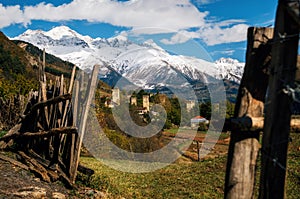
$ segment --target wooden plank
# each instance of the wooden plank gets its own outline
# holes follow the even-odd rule
[[[27,170],[29,169],[28,166],[27,166],[16,160],[0,154],[0,159],[10,163],[20,168]]]
[[[69,93],[71,94],[73,89],[74,79],[75,81],[76,66],[74,66],[72,72],[69,86],[68,90],[68,94]],[[67,122],[66,118],[69,105],[70,101],[69,103],[69,100],[67,100],[65,106],[63,115],[62,120],[62,126],[67,126]]]
[[[47,98],[47,94],[46,83],[44,82],[40,82],[41,92],[41,101],[44,102],[48,100]],[[43,115],[45,118],[45,122],[44,120],[45,124],[43,124],[47,126],[45,127],[44,128],[48,129],[49,127],[49,117],[48,112],[49,114],[48,107],[46,106],[44,106]]]
[[[44,67],[40,64],[41,62],[40,57],[38,57],[38,64],[39,62],[38,67],[38,80],[39,82],[43,80],[41,78],[42,76],[42,67]]]
[[[22,151],[18,151],[18,153],[24,160],[28,166],[30,170],[40,177],[46,182],[51,182],[51,180],[46,169],[35,160],[36,159],[31,158]]]
[[[73,89],[73,85],[75,80],[76,70],[76,66],[74,66],[72,72],[69,86],[68,91],[68,93],[71,93]]]
[[[45,73],[46,63],[46,58],[45,47],[43,50],[43,60],[42,71],[41,76],[42,74],[42,79],[41,77],[42,82],[46,83],[46,77]]]
[[[91,177],[95,172],[95,171],[91,169],[79,164],[78,167],[78,171],[86,175],[88,175],[88,177]]]
[[[200,154],[200,145],[199,141],[196,141],[197,145],[197,153],[198,157],[197,161],[200,161],[200,157],[201,159]]]
[[[262,163],[260,185],[260,191],[259,198],[270,199],[285,198],[285,186],[286,170],[287,154],[289,139],[291,112],[291,105],[293,101],[291,88],[294,86],[299,40],[299,25],[287,11],[288,6],[290,1],[286,0],[279,0],[276,16],[273,47],[272,48],[272,55],[271,70],[269,82],[269,90],[267,98],[267,104],[263,137],[262,152]],[[297,17],[299,21],[299,14]]]
[[[73,95],[73,126],[77,126],[77,118],[79,106],[78,99],[79,101],[79,81],[77,80],[75,80],[75,93]],[[72,173],[75,149],[76,146],[74,145],[77,143],[76,141],[78,137],[77,135],[72,135],[71,140],[70,147],[68,164],[69,166],[69,175],[70,177]]]
[[[11,135],[4,136],[0,138],[0,141],[7,141],[13,139],[27,137],[47,137],[62,134],[77,134],[77,130],[79,130],[75,127],[64,127],[60,128],[53,128],[48,131],[32,132],[26,132],[24,133],[16,132],[13,134],[9,134]]]
[[[30,112],[33,112],[38,109],[42,108],[51,104],[55,104],[63,101],[70,100],[72,98],[71,94],[67,93],[68,94],[61,95],[54,98],[50,99],[49,100],[38,103],[31,107]]]
[[[80,90],[79,82],[77,79],[75,82],[75,90],[73,100],[73,126],[77,126],[77,123],[78,111],[80,107],[79,106],[79,88]]]
[[[79,136],[77,140],[74,154],[74,160],[72,164],[71,174],[71,178],[70,178],[73,183],[75,182],[77,169],[78,167],[80,156],[80,152],[82,144],[82,142],[85,132],[86,124],[89,112],[90,106],[90,105],[92,102],[97,84],[99,70],[100,66],[99,65],[95,65],[93,69],[92,75],[88,85],[87,87],[86,100],[85,100],[82,112],[81,117],[79,128]]]
[[[60,150],[62,145],[61,144],[61,139],[62,135],[58,134],[57,134],[53,136],[51,140],[52,140],[51,145],[53,149],[52,157],[51,162],[49,166],[52,167],[56,167],[59,162]],[[62,101],[56,104],[56,118],[55,127],[62,127],[62,119],[63,109],[63,105]],[[63,74],[62,74],[59,81],[58,80],[59,89],[58,87],[59,94],[61,97],[64,93],[64,78]]]
[[[2,139],[6,137],[11,136],[11,135],[19,133],[20,127],[21,129],[21,124],[19,124],[15,125],[12,129],[9,130],[7,134],[4,135],[1,139]],[[8,142],[0,141],[0,149],[4,149],[13,144],[12,142]]]
[[[62,127],[62,118],[60,118],[62,117],[63,113],[63,108],[67,108],[62,106],[64,105],[60,102],[58,104],[58,109],[60,113],[61,114],[61,117],[58,118],[58,121],[59,127]],[[61,75],[60,84],[59,95],[63,95],[64,93],[64,77],[65,76]]]
[[[58,105],[56,102],[50,105],[52,106],[50,125],[51,128],[57,127],[57,118],[59,114],[58,113]],[[58,93],[60,85],[59,81],[59,77],[56,76],[56,79],[53,91],[52,99],[53,99],[59,96]]]
[[[63,135],[62,134],[60,143],[61,147],[60,146],[62,153],[62,160],[64,163],[64,164],[68,166],[68,173],[69,175],[70,161],[70,157],[74,158],[73,157],[74,145],[75,142],[72,142],[72,137],[75,137],[75,135]],[[61,126],[65,126],[69,125],[68,122],[69,121],[67,115],[68,111],[70,113],[72,112],[71,107],[71,100],[67,100],[65,103],[64,108],[61,124]],[[76,67],[77,66],[74,66],[72,72],[70,80],[69,87],[67,93],[72,93],[74,81],[75,81]]]
[[[234,116],[236,118],[248,116],[253,117],[262,117],[264,110],[264,100],[267,88],[268,78],[266,72],[269,66],[270,54],[270,43],[273,36],[273,29],[269,28],[254,28],[252,27],[248,29],[248,40],[246,58],[246,63],[243,76],[241,82],[238,93]],[[233,130],[231,133],[231,137],[229,146],[225,182],[225,189],[224,198],[233,198],[231,199],[240,198],[252,198],[255,179],[255,169],[258,152],[260,147],[259,140],[259,131],[249,131]]]
[[[58,175],[57,170],[52,170],[54,169],[49,168],[50,161],[43,158],[38,154],[32,150],[29,150],[28,153],[29,153],[28,156],[32,158],[38,163],[45,168],[46,168],[47,172],[47,173],[51,179],[52,182],[54,182],[58,180],[59,178],[59,173]]]
[[[227,130],[236,130],[249,131],[263,130],[264,126],[264,117],[254,117],[244,116],[246,117],[235,118],[231,118],[228,120],[226,120],[226,123],[229,123],[230,127],[227,127]],[[293,118],[292,120],[291,118],[290,125],[291,131],[296,132],[300,132],[300,119],[298,118]]]

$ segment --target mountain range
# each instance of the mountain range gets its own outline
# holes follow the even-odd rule
[[[158,87],[168,87],[171,85],[184,86],[182,81],[174,81],[179,76],[184,77],[185,80],[193,86],[198,85],[204,86],[207,84],[213,83],[215,79],[219,80],[224,79],[225,84],[233,84],[236,91],[236,85],[239,84],[243,71],[244,64],[236,60],[229,58],[221,58],[213,63],[194,57],[171,54],[159,46],[152,39],[141,43],[134,42],[122,35],[106,39],[102,38],[92,38],[88,36],[84,36],[65,26],[60,26],[54,28],[49,31],[35,30],[28,30],[22,34],[12,39],[25,41],[33,44],[42,49],[45,48],[47,52],[76,65],[83,70],[90,71],[94,64],[99,64],[106,67],[101,67],[100,78],[112,86],[116,83],[119,78],[123,77],[137,86],[147,89],[153,89]]]

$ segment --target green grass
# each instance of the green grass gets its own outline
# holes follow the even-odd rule
[[[300,198],[300,134],[298,133],[293,133],[289,136],[292,138],[292,142],[289,145],[288,161],[287,168],[287,186],[286,190],[287,196],[288,199],[296,199]]]
[[[172,128],[171,129],[167,129],[164,131],[175,135],[178,131],[178,128]]]
[[[219,137],[219,140],[222,140],[227,138],[231,136],[227,133],[221,133]]]
[[[0,131],[0,138],[4,136],[7,132],[8,131]]]
[[[81,157],[81,163],[95,171],[95,174],[87,181],[87,185],[94,188],[105,191],[112,195],[112,198],[119,198],[123,197],[128,198],[198,198],[223,198],[223,191],[225,175],[226,157],[225,156],[209,160],[201,162],[183,163],[172,164],[165,168],[149,173],[136,174],[130,173],[126,173],[114,170],[103,164],[99,161],[93,158]],[[293,140],[289,145],[287,185],[286,192],[288,199],[300,198],[300,149],[300,134],[291,133],[291,136]],[[257,197],[259,184],[257,182],[256,187],[256,195]],[[259,170],[257,176],[257,181],[259,181]]]
[[[126,173],[114,170],[104,165],[100,162],[92,158],[81,158],[81,163],[95,170],[95,174],[89,182],[91,187],[106,191],[114,197],[137,198],[221,198],[223,194],[223,181],[225,173],[225,157],[209,161],[189,163],[173,164],[165,168],[149,173],[136,174],[130,173]]]

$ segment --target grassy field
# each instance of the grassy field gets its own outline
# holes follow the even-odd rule
[[[127,198],[221,198],[223,193],[223,181],[225,172],[225,157],[216,159],[210,161],[189,163],[173,164],[163,169],[151,173],[137,174],[119,172],[105,166],[98,161],[92,158],[82,158],[81,162],[85,165],[97,171],[90,181],[90,185],[94,187],[108,192],[115,197],[121,196]]]
[[[138,174],[126,173],[114,170],[104,165],[100,162],[93,158],[83,157],[81,159],[81,163],[95,170],[95,173],[88,182],[88,186],[98,189],[106,191],[111,194],[113,198],[119,198],[123,197],[128,198],[223,198],[223,190],[225,174],[226,160],[226,156],[222,156],[217,158],[200,162],[189,162],[179,161],[182,163],[174,163],[165,168],[149,173]],[[300,161],[300,153],[299,149],[300,145],[300,134],[290,134],[293,140],[290,144],[289,149],[288,163],[287,192],[287,198],[295,199],[300,197],[300,169],[299,165]],[[256,193],[259,191],[256,188]]]
[[[287,173],[288,173],[287,178],[287,198],[292,199],[299,199],[300,197],[300,135],[299,133],[297,134],[291,134],[292,141],[289,145],[289,153],[288,158]]]

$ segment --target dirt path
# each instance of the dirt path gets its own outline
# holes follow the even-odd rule
[[[18,198],[33,199],[52,198],[59,199],[70,198],[74,199],[83,198],[89,198],[93,199],[100,198],[109,198],[104,193],[85,187],[80,187],[76,190],[72,190],[68,189],[60,182],[53,183],[49,183],[42,181],[27,170],[21,168],[1,159],[0,160],[0,199],[13,199]],[[0,152],[0,155],[11,156],[4,152]]]
[[[37,197],[44,198],[50,198],[54,195],[60,195],[60,198],[69,197],[68,190],[61,185],[63,184],[53,183],[47,183],[42,181],[29,172],[16,166],[12,165],[12,164],[2,160],[0,160],[0,198],[39,198]]]
[[[203,149],[208,151],[208,154],[203,157],[201,157],[201,160],[209,159],[213,159],[217,157],[226,155],[228,150],[229,140],[229,138],[223,139],[219,138],[217,141],[213,140],[205,139],[206,135],[207,134],[201,133],[197,133],[196,136],[193,134],[188,130],[181,132],[180,136],[175,137],[176,134],[169,132],[163,132],[163,138],[166,140],[170,141],[174,139],[185,139],[190,140],[192,139],[194,141],[185,152],[183,156],[193,161],[197,161],[198,159],[198,153],[196,141],[200,143],[200,147],[202,147],[201,143],[205,142],[206,143],[210,143],[214,144],[213,148],[211,148]]]

